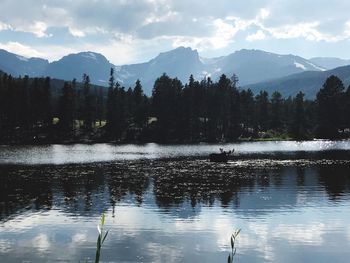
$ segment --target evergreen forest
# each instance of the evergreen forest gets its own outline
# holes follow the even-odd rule
[[[251,90],[240,89],[237,76],[228,77],[223,74],[216,82],[209,78],[199,81],[190,76],[188,82],[184,84],[179,80],[164,74],[155,81],[151,96],[146,96],[143,92],[142,83],[138,80],[133,87],[126,88],[116,81],[115,72],[111,68],[108,88],[91,85],[89,76],[84,74],[81,81],[74,80],[64,83],[58,92],[53,92],[51,78],[31,78],[27,76],[15,78],[5,73],[0,76],[0,142],[12,144],[23,143],[64,143],[87,142],[144,143],[148,142],[171,143],[226,142],[244,140],[266,140],[289,139],[301,140],[317,138],[326,139],[350,138],[350,87],[346,88],[338,77],[330,76],[321,87],[314,100],[306,100],[301,90],[295,97],[283,97],[277,90],[271,94],[264,91],[254,95]]]

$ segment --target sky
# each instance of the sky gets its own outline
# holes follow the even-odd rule
[[[117,65],[144,62],[163,52],[182,46],[196,48],[202,57],[216,57],[229,54],[240,49],[258,49],[281,54],[294,54],[309,58],[319,56],[330,56],[350,59],[350,0],[174,0],[0,0],[1,11],[0,16],[0,48],[28,57],[41,57],[53,61],[67,54],[85,51],[101,52],[111,62]]]

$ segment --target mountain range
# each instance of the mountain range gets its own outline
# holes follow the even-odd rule
[[[157,57],[145,63],[140,64],[126,65],[117,68],[117,79],[124,84],[129,85],[133,83],[139,78],[145,87],[152,87],[155,79],[165,72],[170,76],[179,78],[185,84],[192,73],[195,79],[199,80],[209,76],[214,80],[218,79],[220,75],[225,74],[229,77],[234,73],[238,76],[240,85],[243,86],[250,84],[268,80],[306,71],[322,71],[324,69],[301,57],[290,55],[280,55],[258,50],[241,50],[226,56],[208,59],[200,57],[197,51],[190,48],[181,47],[171,51],[159,54]]]
[[[250,88],[255,92],[264,89],[271,91],[277,90],[286,96],[295,94],[300,90],[304,91],[308,97],[313,97],[327,76],[338,73],[343,80],[348,81],[350,74],[349,68],[332,69],[340,66],[349,65],[350,61],[336,58],[317,58],[307,59],[293,55],[283,55],[257,50],[240,50],[226,56],[215,58],[205,58],[200,56],[197,51],[190,48],[180,47],[170,51],[161,53],[156,57],[144,63],[116,66],[109,62],[103,55],[93,52],[82,52],[65,56],[59,60],[52,62],[39,58],[27,58],[0,49],[0,70],[14,76],[27,75],[34,77],[45,76],[64,80],[81,79],[84,73],[88,74],[93,84],[107,86],[111,67],[115,68],[115,77],[125,87],[133,86],[136,80],[140,79],[146,94],[150,95],[155,80],[165,72],[170,76],[179,78],[183,83],[187,82],[191,74],[199,80],[210,76],[215,82],[222,73],[230,77],[234,72],[238,77],[240,86],[244,88]]]

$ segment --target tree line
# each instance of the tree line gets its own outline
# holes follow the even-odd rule
[[[184,84],[178,79],[164,74],[156,80],[150,98],[144,94],[141,82],[138,80],[133,87],[126,89],[115,80],[114,71],[111,68],[108,88],[92,86],[88,75],[84,74],[81,82],[74,81],[64,83],[59,95],[52,96],[51,78],[34,78],[24,77],[14,78],[10,75],[3,74],[0,79],[0,141],[9,143],[58,142],[98,141],[133,142],[158,142],[167,143],[190,142],[221,142],[248,139],[272,138],[287,139],[291,138],[299,140],[314,138],[338,139],[350,137],[350,86],[346,89],[340,79],[335,76],[330,76],[320,89],[315,100],[306,100],[302,91],[294,97],[285,98],[277,91],[269,95],[265,90],[256,95],[250,90],[241,89],[238,85],[238,78],[234,75],[230,78],[223,75],[216,82],[208,78],[198,81],[191,74],[188,83]]]

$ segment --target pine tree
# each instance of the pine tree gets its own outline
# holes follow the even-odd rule
[[[119,140],[123,138],[123,134],[127,126],[126,105],[126,95],[125,88],[120,86],[118,82],[116,83],[115,92],[115,125],[116,123],[115,130],[115,138]]]
[[[179,130],[183,128],[181,124],[181,104],[182,83],[177,79],[172,79],[164,73],[161,77],[156,80],[152,93],[153,100],[152,101],[153,112],[155,117],[157,118],[157,131],[156,138],[161,141],[170,141],[181,137],[184,132]]]
[[[71,83],[65,82],[63,87],[62,90],[62,94],[60,98],[59,113],[59,126],[61,130],[65,132],[69,132],[73,131],[74,125],[74,121],[75,99],[75,92]]]
[[[342,115],[344,116],[344,126],[348,129],[350,129],[350,84],[345,93],[344,96],[345,103],[344,104],[344,111]]]
[[[265,131],[268,130],[269,126],[270,115],[269,112],[269,100],[268,93],[265,91],[260,91],[260,92],[256,97],[256,123],[259,128],[261,131]]]
[[[42,93],[43,93],[42,96],[43,97],[41,102],[42,104],[43,117],[43,121],[45,126],[50,127],[52,126],[52,114],[51,95],[51,79],[48,77],[46,77],[44,81]]]
[[[336,138],[338,135],[338,130],[341,125],[341,100],[344,87],[343,83],[338,77],[334,76],[330,76],[325,82],[323,86],[317,94],[318,114],[318,124],[319,122],[318,131],[318,135],[323,138]]]
[[[99,88],[98,90],[98,94],[96,95],[97,99],[96,106],[96,116],[99,123],[100,128],[102,125],[102,121],[104,117],[104,101],[103,92],[103,88]]]
[[[292,119],[291,133],[292,137],[298,140],[301,140],[306,138],[307,137],[306,124],[305,114],[304,103],[304,93],[300,92],[296,95],[296,96],[293,102],[294,106],[293,121]]]
[[[94,110],[93,97],[90,90],[90,79],[88,75],[84,74],[83,77],[83,96],[84,100],[83,109],[83,113],[84,129],[88,131],[92,129],[94,122]]]
[[[135,123],[138,128],[144,128],[147,122],[147,117],[149,113],[148,110],[147,103],[147,99],[143,93],[142,85],[141,84],[140,80],[137,80],[133,91],[133,98],[135,107],[134,111],[134,115],[133,118]]]
[[[106,108],[107,108],[106,119],[106,123],[107,131],[110,135],[114,133],[115,131],[116,126],[115,119],[115,102],[116,104],[115,97],[115,89],[114,74],[114,70],[112,67],[110,70],[109,86],[108,89]]]
[[[239,97],[240,97],[240,110],[242,119],[242,123],[244,128],[244,136],[246,136],[250,137],[254,135],[254,129],[253,131],[254,125],[255,104],[255,102],[253,92],[250,89],[246,90],[241,90]]]
[[[281,93],[280,93],[276,91],[271,95],[271,129],[281,131],[283,127],[282,127],[283,101]]]

